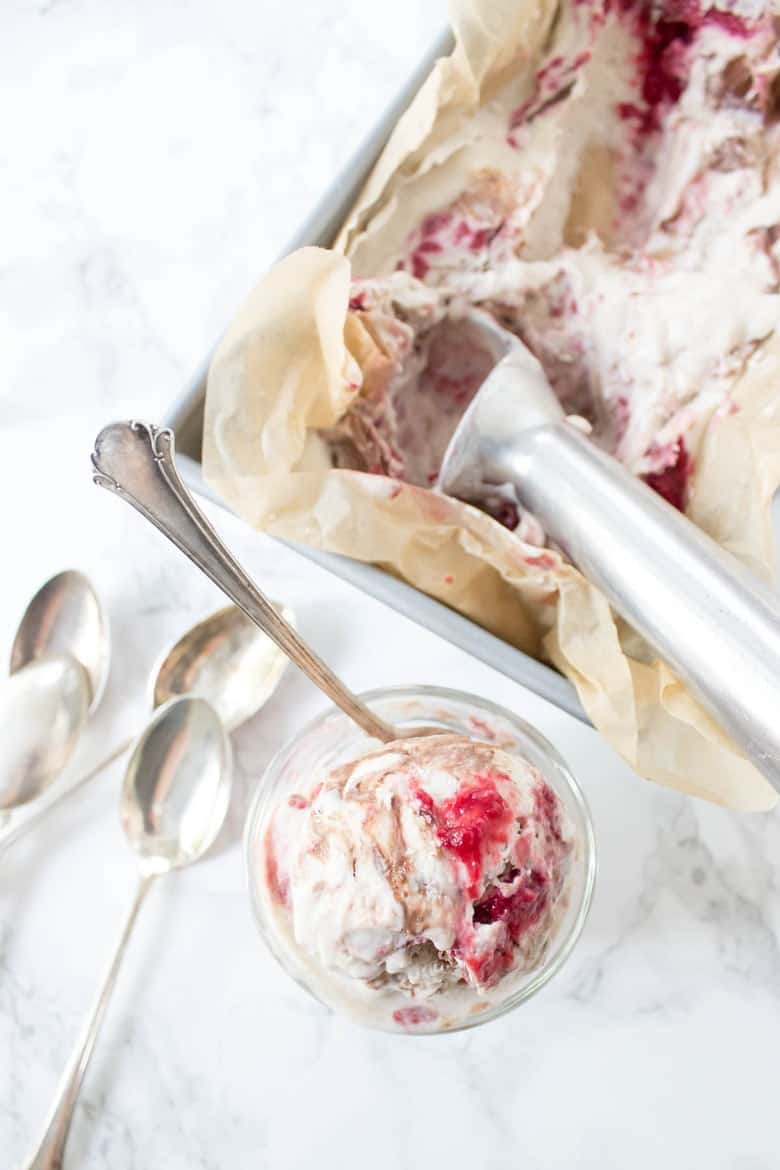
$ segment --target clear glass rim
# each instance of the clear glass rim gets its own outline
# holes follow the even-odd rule
[[[510,721],[544,754],[549,757],[566,785],[580,817],[583,839],[583,887],[577,912],[564,937],[557,941],[556,948],[530,980],[505,1000],[474,1017],[465,1018],[454,1028],[415,1034],[419,1038],[426,1036],[450,1035],[494,1021],[532,997],[553,978],[564,965],[581,935],[591,907],[597,874],[596,842],[588,803],[578,782],[556,747],[536,728],[519,715],[498,703],[466,691],[436,685],[395,684],[358,693],[357,697],[366,704],[395,697],[427,697],[461,703],[471,701],[500,719]],[[334,704],[313,718],[287,743],[280,748],[266,765],[250,803],[244,827],[243,850],[247,886],[254,919],[266,947],[288,976],[292,978],[320,1003],[319,997],[292,975],[266,939],[255,897],[251,847],[257,820],[268,792],[268,778],[280,772],[299,744],[340,710]],[[335,1011],[328,1004],[322,1004],[326,1011]],[[392,1035],[406,1035],[402,1031]]]

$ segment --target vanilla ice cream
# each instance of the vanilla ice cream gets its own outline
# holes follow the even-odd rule
[[[704,426],[718,413],[736,410],[729,389],[776,326],[780,312],[780,23],[771,5],[754,0],[712,5],[692,0],[571,0],[563,3],[545,54],[528,76],[510,79],[474,117],[466,138],[482,141],[494,164],[467,175],[458,197],[426,215],[377,277],[355,281],[351,305],[383,355],[365,375],[360,393],[341,423],[327,434],[335,462],[426,486],[435,481],[446,443],[490,365],[459,322],[465,307],[478,304],[523,340],[540,360],[565,410],[588,420],[594,439],[678,507],[683,509]],[[508,500],[496,500],[495,515],[531,543],[542,543],[545,535]]]
[[[428,1031],[444,1030],[510,996],[514,977],[540,966],[567,906],[567,884],[576,840],[561,801],[545,777],[525,760],[498,747],[451,734],[397,741],[320,777],[301,777],[300,790],[279,800],[263,835],[259,865],[265,908],[276,946],[297,974],[323,1001],[373,1026]]]

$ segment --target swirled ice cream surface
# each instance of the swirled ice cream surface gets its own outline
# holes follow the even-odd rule
[[[678,507],[683,509],[703,430],[716,413],[737,410],[729,391],[777,324],[780,306],[780,24],[773,6],[756,0],[711,5],[692,0],[572,0],[562,4],[543,57],[515,78],[475,115],[467,137],[484,145],[485,166],[464,175],[461,193],[427,214],[395,253],[383,257],[378,276],[354,281],[351,306],[375,342],[377,355],[347,416],[327,435],[335,462],[425,486],[435,482],[443,453],[461,414],[490,368],[490,360],[461,320],[465,308],[477,304],[523,340],[539,359],[566,412],[587,419],[594,439]],[[544,533],[507,498],[495,500],[495,515],[531,543],[544,543]]]
[[[307,784],[278,803],[265,834],[262,859],[264,895],[277,949],[282,950],[305,982],[322,1000],[364,1022],[382,1027],[432,1031],[444,1029],[501,1001],[511,991],[513,977],[537,968],[544,959],[567,904],[567,882],[575,841],[562,803],[546,779],[525,760],[492,745],[448,734],[395,742]]]

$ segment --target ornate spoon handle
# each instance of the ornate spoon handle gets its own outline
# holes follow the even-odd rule
[[[307,645],[264,596],[229,551],[182,482],[175,467],[173,432],[143,422],[120,422],[104,428],[97,437],[92,458],[95,482],[125,499],[162,532],[274,641],[277,646],[338,706],[368,734],[386,742],[398,737],[398,732],[370,711]]]

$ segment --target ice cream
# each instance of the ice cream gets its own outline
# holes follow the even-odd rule
[[[466,305],[480,305],[525,341],[538,357],[567,412],[587,418],[594,439],[678,507],[684,509],[703,429],[718,413],[733,410],[729,390],[776,326],[780,310],[780,22],[770,5],[754,0],[715,5],[687,0],[572,0],[563,4],[542,59],[523,65],[476,115],[463,140],[479,140],[494,163],[464,177],[463,190],[425,215],[395,254],[384,257],[378,276],[354,281],[351,307],[373,340],[378,356],[365,374],[360,393],[339,425],[327,435],[335,462],[423,485],[434,482],[448,438],[486,371],[485,361],[459,320]],[[545,534],[507,500],[496,499],[495,515],[531,543],[543,543]]]
[[[494,745],[450,734],[396,741],[320,777],[301,778],[300,790],[279,800],[262,839],[261,884],[274,943],[302,980],[324,1001],[375,1027],[441,1031],[506,999],[519,976],[537,968],[545,956],[567,906],[567,882],[576,841],[561,800],[546,779],[525,760]]]

